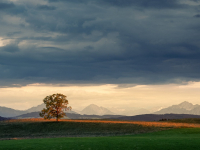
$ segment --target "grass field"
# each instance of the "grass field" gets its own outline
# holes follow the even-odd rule
[[[63,149],[78,150],[131,150],[196,150],[200,148],[200,141],[199,143],[200,135],[200,128],[181,128],[179,129],[172,129],[164,131],[160,131],[152,133],[141,134],[135,135],[126,136],[96,137],[60,138],[33,139],[17,140],[10,140],[0,141],[0,149],[5,150],[14,150],[12,149],[21,150],[36,150],[40,149],[45,150],[59,150]]]
[[[163,130],[170,128],[171,127],[149,126],[150,125],[145,126],[141,124],[125,123],[116,123],[116,121],[109,121],[111,122],[105,121],[101,122],[98,120],[69,120],[58,122],[52,121],[36,120],[31,119],[27,120],[16,120],[0,122],[0,139],[24,138],[30,138],[51,137],[67,137],[98,136],[122,135],[129,134],[134,134],[151,132]]]
[[[198,118],[188,118],[184,119],[176,119],[170,120],[167,122],[174,123],[185,123],[196,124],[200,124],[200,119]]]
[[[34,150],[38,149],[47,150],[58,150],[62,149],[79,150],[124,150],[128,149],[141,150],[183,150],[187,150],[200,149],[200,128],[186,128],[187,122],[193,122],[188,125],[198,126],[199,120],[192,121],[190,120],[184,120],[173,121],[173,123],[145,122],[127,122],[113,121],[77,120],[67,120],[60,122],[56,122],[37,120],[17,120],[0,122],[0,150],[16,150]]]

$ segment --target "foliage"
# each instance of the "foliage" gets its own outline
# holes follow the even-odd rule
[[[64,112],[64,110],[69,110],[73,109],[71,107],[67,107],[68,103],[68,100],[67,100],[65,95],[61,94],[54,94],[52,95],[46,96],[43,101],[46,105],[46,110],[45,108],[41,111],[40,116],[43,117],[45,118],[43,119],[47,119],[56,118],[58,122],[58,119],[62,118],[67,115]]]

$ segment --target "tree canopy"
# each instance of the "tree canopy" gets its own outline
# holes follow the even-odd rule
[[[70,105],[68,108],[67,104],[68,106],[68,100],[65,98],[68,97],[62,94],[57,94],[59,93],[51,95],[45,97],[43,101],[46,105],[46,109],[45,107],[40,113],[40,116],[43,117],[45,118],[43,119],[47,119],[56,118],[57,122],[58,120],[58,119],[62,118],[66,115],[64,111],[65,110],[70,110],[72,109]]]

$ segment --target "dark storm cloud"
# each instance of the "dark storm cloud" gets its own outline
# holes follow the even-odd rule
[[[67,0],[69,1],[61,0],[47,0],[50,2],[67,2],[68,4],[68,2],[81,3],[91,1],[89,0]]]
[[[13,2],[1,1],[0,2],[0,13],[3,12],[10,14],[15,14],[24,13],[26,11],[25,7],[21,6],[16,6]]]
[[[200,18],[200,14],[195,14],[197,15],[193,15],[195,16],[193,17]]]
[[[128,7],[127,6],[131,7],[129,6],[139,6],[145,8],[157,8],[161,9],[166,8],[178,8],[184,6],[180,4],[179,4],[177,0],[166,0],[168,1],[164,0],[125,0],[127,1],[121,0],[100,0],[103,2],[111,5],[112,6],[116,6],[120,7],[124,6]]]
[[[66,1],[62,0],[49,0],[47,1],[39,1],[29,2],[25,1],[12,3],[12,11],[6,11],[0,15],[1,19],[0,32],[0,66],[1,86],[19,86],[37,82],[46,83],[109,83],[124,84],[128,83],[137,84],[181,83],[183,81],[198,81],[200,78],[200,43],[199,45],[200,35],[199,28],[200,22],[193,17],[198,17],[198,1],[192,1],[188,0],[186,4],[176,0],[153,0],[149,1],[145,0],[129,0],[125,1],[119,0],[100,0],[96,1],[88,0],[70,0]],[[21,13],[13,14],[14,10]],[[197,5],[191,4],[190,2],[197,3]]]
[[[1,48],[0,49],[1,50],[5,52],[12,53],[18,52],[19,50],[18,46],[14,45],[7,45]]]
[[[53,6],[43,5],[39,5],[36,7],[40,10],[54,10],[57,9]]]
[[[0,10],[7,9],[9,9],[14,7],[16,6],[12,3],[6,3],[0,2]]]
[[[146,0],[115,0],[99,0],[95,2],[96,1],[90,0],[67,0],[69,1],[63,0],[49,0],[49,2],[61,2],[82,3],[88,3],[90,2],[99,4],[103,4],[111,6],[125,7],[138,6],[148,8],[160,8],[158,9],[167,8],[178,8],[184,6],[181,4],[179,4],[177,0],[160,0],[150,0],[152,1]]]

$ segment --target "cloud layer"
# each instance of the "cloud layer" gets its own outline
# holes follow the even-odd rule
[[[20,0],[0,1],[0,77],[1,86],[9,86],[24,85],[34,83],[95,83],[102,84],[106,83],[123,84],[129,83],[136,84],[180,83],[186,81],[199,81],[200,76],[200,1],[198,0],[131,0],[99,0],[95,1],[91,0],[38,0],[32,1]]]

